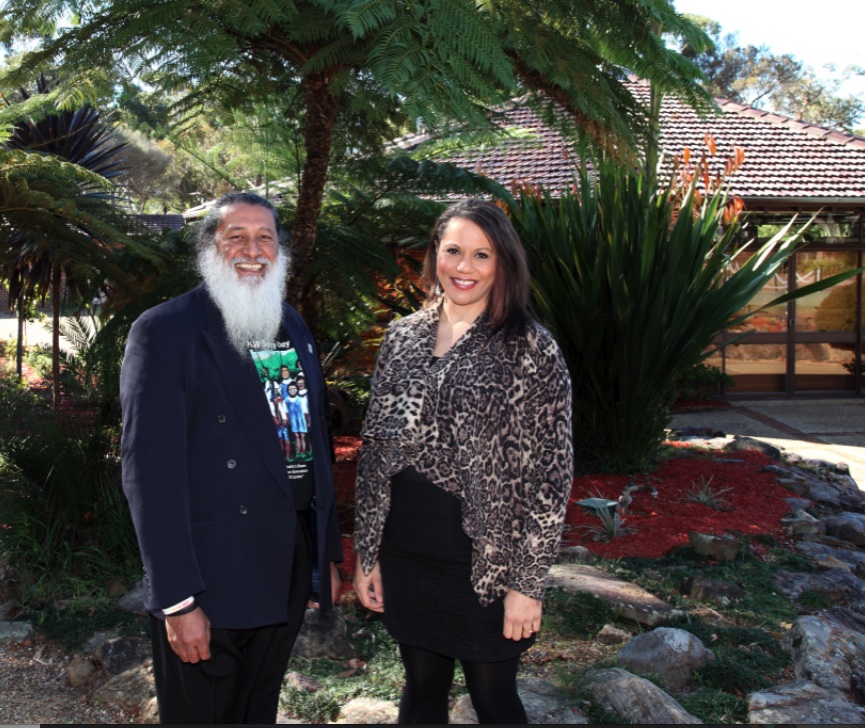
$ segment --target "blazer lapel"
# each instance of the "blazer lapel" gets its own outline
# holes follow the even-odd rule
[[[284,463],[280,453],[277,433],[268,409],[262,385],[257,379],[253,365],[243,360],[227,340],[221,315],[204,288],[203,297],[207,318],[207,325],[203,335],[224,385],[226,391],[243,429],[262,460],[286,492],[290,495],[291,489],[287,477]]]

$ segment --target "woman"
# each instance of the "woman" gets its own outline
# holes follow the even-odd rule
[[[523,248],[507,216],[493,204],[471,199],[446,210],[435,224],[428,247],[422,281],[428,292],[428,307],[392,323],[382,344],[363,430],[357,480],[355,587],[365,607],[383,613],[386,626],[399,644],[407,675],[398,717],[400,723],[446,723],[455,658],[460,660],[480,723],[526,723],[526,715],[515,688],[519,656],[531,645],[540,626],[545,577],[557,553],[572,476],[570,379],[560,351],[551,335],[529,316],[529,276]]]

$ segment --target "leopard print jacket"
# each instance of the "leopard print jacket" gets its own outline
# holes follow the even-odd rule
[[[461,499],[463,529],[473,542],[472,585],[484,606],[512,589],[533,598],[543,599],[547,573],[557,554],[573,476],[570,377],[560,349],[547,330],[533,323],[524,337],[507,337],[493,332],[484,313],[443,357],[431,364],[438,326],[440,306],[431,306],[392,323],[378,355],[370,402],[364,423],[357,470],[355,546],[365,574],[374,568],[390,503],[390,477],[410,465],[441,488]]]

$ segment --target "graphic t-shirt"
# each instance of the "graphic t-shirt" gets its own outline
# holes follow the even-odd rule
[[[271,342],[254,341],[249,343],[250,351],[275,428],[297,509],[302,511],[310,505],[314,491],[313,453],[311,435],[312,420],[310,416],[309,399],[305,376],[295,346],[281,329],[279,340]]]

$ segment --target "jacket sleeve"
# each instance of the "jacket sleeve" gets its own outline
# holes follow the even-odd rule
[[[123,427],[121,448],[123,489],[128,500],[144,564],[149,607],[162,609],[204,590],[205,586],[194,551],[191,528],[187,452],[187,421],[184,368],[178,346],[167,340],[160,330],[157,319],[149,318],[140,319],[131,327],[121,371],[120,391],[123,417]]]
[[[531,377],[531,389],[522,415],[525,429],[529,436],[525,451],[529,454],[531,465],[527,468],[525,484],[528,510],[524,527],[524,537],[509,571],[508,587],[535,599],[543,599],[547,574],[558,554],[567,506],[573,481],[572,394],[570,377],[562,353],[550,336],[540,341],[539,361],[536,374]]]
[[[368,574],[374,566],[377,559],[385,521],[389,511],[390,498],[389,479],[386,475],[386,445],[377,441],[370,433],[376,430],[376,418],[387,416],[380,405],[378,393],[383,384],[383,374],[393,345],[394,331],[393,325],[386,333],[378,354],[371,390],[371,394],[362,429],[362,443],[357,462],[355,490],[355,509],[354,550],[360,557],[363,571]]]

